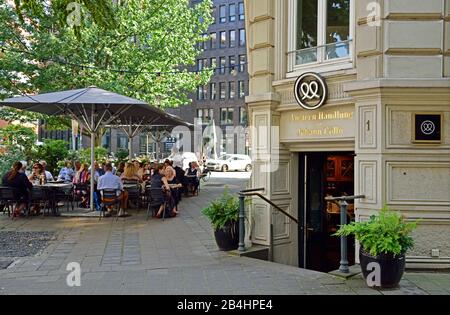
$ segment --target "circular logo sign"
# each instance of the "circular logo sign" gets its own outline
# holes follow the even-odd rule
[[[314,110],[320,108],[326,102],[328,95],[328,88],[326,83],[324,79],[319,75],[315,73],[305,73],[296,80],[295,87],[295,96],[297,101],[302,108],[309,110]]]
[[[432,121],[428,120],[426,121],[424,121],[421,125],[421,129],[422,133],[426,135],[430,135],[434,133],[436,129],[436,127],[434,123]]]

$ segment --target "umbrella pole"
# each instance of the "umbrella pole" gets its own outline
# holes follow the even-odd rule
[[[94,167],[95,159],[95,131],[94,110],[94,106],[92,106],[91,121],[91,173],[91,179],[90,183],[91,187],[90,192],[90,210],[92,211],[96,210],[94,208],[94,197],[95,177],[95,171],[96,171]]]
[[[95,160],[95,134],[93,131],[91,134],[91,181],[90,186],[91,184],[90,195],[90,207],[91,211],[94,211],[94,196],[95,176],[95,170],[94,166]]]
[[[129,159],[130,161],[133,160],[133,138],[131,137],[129,137],[128,142],[129,155]]]

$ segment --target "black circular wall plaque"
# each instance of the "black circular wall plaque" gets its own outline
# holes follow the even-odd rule
[[[319,108],[324,105],[327,100],[328,96],[328,87],[326,83],[325,79],[318,74],[309,72],[300,76],[297,80],[295,84],[295,97],[300,106],[308,110],[314,110]]]

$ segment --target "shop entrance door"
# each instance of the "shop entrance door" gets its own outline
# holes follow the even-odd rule
[[[340,242],[338,237],[333,236],[339,227],[340,212],[339,205],[324,201],[327,196],[354,195],[354,153],[310,153],[300,155],[299,212],[300,223],[299,228],[299,257],[300,267],[323,272],[329,272],[339,268],[340,254]],[[354,264],[354,239],[349,237],[348,242],[350,264]],[[348,220],[354,220],[354,206],[350,203],[348,211]]]

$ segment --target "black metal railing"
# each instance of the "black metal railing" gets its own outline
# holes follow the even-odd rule
[[[245,198],[254,196],[258,197],[289,218],[298,225],[299,220],[288,213],[277,205],[272,201],[267,198],[260,193],[265,191],[265,188],[258,188],[254,189],[243,190],[239,194],[240,205],[239,222],[239,246],[238,250],[241,252],[245,252]]]

